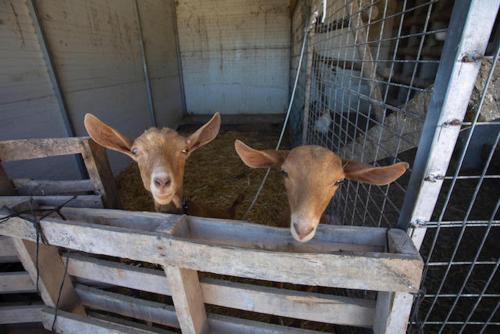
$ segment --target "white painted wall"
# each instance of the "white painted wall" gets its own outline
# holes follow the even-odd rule
[[[37,0],[40,19],[46,33],[48,43],[67,103],[70,117],[75,127],[76,135],[87,136],[83,123],[83,116],[88,112],[95,114],[130,137],[135,137],[152,125],[147,110],[147,97],[140,53],[139,32],[135,0]],[[58,108],[25,2],[0,0],[0,140],[18,138],[64,136],[63,126]],[[139,7],[142,19],[145,46],[151,81],[158,125],[175,127],[182,115],[183,104],[177,55],[175,9],[174,0],[139,0]],[[31,162],[7,167],[8,175],[52,178],[73,178],[78,176],[76,165],[70,157],[51,164]],[[129,158],[113,153],[109,155],[114,171],[120,170],[131,162]]]
[[[188,113],[201,114],[210,114],[218,111],[224,114],[280,113],[285,112],[288,96],[288,85],[290,58],[290,16],[287,0],[179,0],[177,7],[178,27],[187,109]]]

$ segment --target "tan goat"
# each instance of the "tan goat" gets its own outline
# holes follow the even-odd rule
[[[116,130],[102,122],[96,116],[86,113],[84,122],[86,130],[94,141],[107,148],[126,154],[137,162],[145,189],[152,193],[156,210],[173,213],[186,213],[191,215],[218,218],[229,218],[233,216],[235,208],[241,198],[237,199],[229,211],[223,212],[218,210],[205,208],[190,201],[183,201],[183,180],[186,160],[193,151],[215,139],[219,131],[221,122],[220,114],[216,113],[208,122],[188,137],[184,137],[174,130],[167,128],[151,128],[147,130],[133,141],[129,139]]]
[[[277,168],[283,174],[291,213],[290,222],[291,235],[299,242],[307,242],[313,238],[323,213],[341,183],[346,179],[376,185],[385,185],[394,181],[404,174],[409,166],[406,162],[397,163],[390,166],[378,167],[371,166],[358,161],[348,160],[343,160],[337,155],[324,147],[311,145],[299,146],[289,151],[257,150],[250,147],[236,139],[235,148],[242,161],[251,168]]]

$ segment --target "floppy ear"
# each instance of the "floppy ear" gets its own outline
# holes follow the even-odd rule
[[[234,145],[237,153],[243,162],[248,166],[252,168],[271,168],[269,167],[279,168],[282,164],[288,155],[288,151],[262,150],[257,150],[250,147],[245,144],[240,140],[236,140]]]
[[[84,119],[84,124],[87,131],[91,138],[100,145],[105,147],[128,155],[134,158],[130,150],[132,145],[131,141],[116,130],[107,125],[101,121],[95,116],[87,112]]]
[[[376,185],[386,185],[396,180],[405,173],[409,166],[409,163],[404,162],[397,163],[389,166],[379,167],[372,166],[358,161],[350,160],[343,160],[343,166],[345,177],[351,180]]]
[[[189,150],[193,151],[202,146],[212,141],[218,135],[220,128],[221,122],[221,118],[219,113],[217,111],[209,121],[195,132],[189,136],[187,141],[189,146]]]

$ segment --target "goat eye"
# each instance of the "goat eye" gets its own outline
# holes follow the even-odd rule
[[[287,176],[288,178],[288,173],[286,171],[282,170],[281,171],[281,175],[286,178]]]
[[[181,151],[183,154],[186,154],[190,151],[186,148]]]
[[[137,155],[139,152],[138,148],[137,147],[133,147],[131,150],[131,152],[133,155]]]
[[[342,180],[338,180],[333,184],[336,186],[337,186],[341,185],[344,181],[344,179],[340,179]]]

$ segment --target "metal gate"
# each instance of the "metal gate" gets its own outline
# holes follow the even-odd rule
[[[304,79],[299,85],[303,93],[298,95],[291,117],[295,139],[301,138],[303,143],[326,146],[347,159],[354,159],[380,165],[402,161],[410,162],[411,170],[407,175],[391,185],[378,187],[348,181],[337,194],[328,209],[335,224],[401,227],[408,230],[426,262],[421,294],[416,297],[409,328],[427,333],[477,333],[498,332],[500,328],[499,306],[498,249],[494,242],[499,236],[500,155],[498,145],[500,129],[500,67],[496,67],[500,40],[496,21],[500,0],[446,0],[320,0],[299,2],[295,9],[292,24],[292,65],[302,31],[296,27],[306,28],[315,11],[318,17],[308,36],[308,58],[302,69]]]

